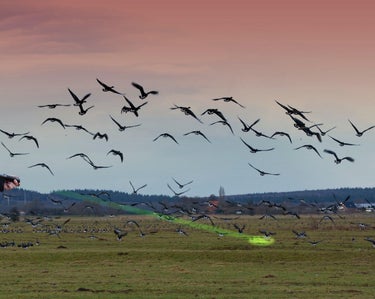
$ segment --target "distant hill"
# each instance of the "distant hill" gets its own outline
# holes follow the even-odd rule
[[[371,202],[375,202],[375,188],[339,188],[337,189],[306,190],[299,191],[279,192],[257,193],[251,194],[231,195],[226,197],[238,201],[249,201],[254,203],[258,202],[262,200],[269,200],[275,202],[282,202],[286,200],[298,200],[302,199],[309,203],[319,202],[317,203],[328,203],[333,202],[337,199],[342,201],[348,196],[350,196],[350,201],[357,202],[364,202],[367,200]]]

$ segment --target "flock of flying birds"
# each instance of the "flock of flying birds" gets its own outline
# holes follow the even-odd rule
[[[133,203],[133,205],[146,204],[148,208],[164,215],[177,213],[190,216],[193,221],[207,220],[215,227],[215,218],[230,222],[230,226],[240,233],[245,231],[246,226],[235,222],[239,215],[246,211],[252,210],[257,207],[266,207],[270,210],[274,209],[282,210],[284,215],[290,215],[299,219],[300,217],[297,213],[285,206],[267,201],[262,201],[255,206],[229,201],[225,201],[225,212],[237,215],[233,217],[218,217],[209,214],[210,208],[223,208],[212,201],[195,202],[188,206],[159,202],[157,207],[150,203]],[[301,110],[276,100],[275,105],[285,112],[294,128],[311,138],[311,142],[294,147],[294,151],[304,149],[313,151],[318,158],[323,158],[323,153],[332,157],[335,164],[339,164],[343,162],[354,162],[354,158],[350,156],[341,156],[332,149],[325,149],[321,153],[313,143],[321,143],[326,135],[341,147],[354,147],[360,144],[349,143],[331,135],[336,126],[325,130],[322,123],[314,123],[309,116],[312,112]],[[114,87],[96,79],[103,92],[110,93],[122,98],[125,102],[119,113],[124,114],[133,114],[135,118],[140,118],[146,106],[159,92],[155,90],[148,90],[141,85],[133,82],[132,86],[138,91],[138,100],[132,100]],[[232,122],[229,121],[224,112],[216,108],[209,108],[199,114],[194,113],[190,106],[174,105],[169,108],[173,111],[179,111],[184,115],[193,119],[200,124],[204,123],[201,118],[205,115],[210,115],[216,118],[209,126],[221,125],[232,135],[236,135]],[[68,93],[72,102],[67,104],[57,103],[39,105],[38,108],[42,109],[47,108],[52,110],[58,107],[74,107],[81,117],[91,112],[94,106],[89,103],[91,93],[87,93],[83,97],[79,97],[72,89],[68,88]],[[278,130],[269,135],[265,134],[257,127],[260,122],[259,118],[249,122],[239,117],[237,121],[243,133],[248,133],[260,138],[271,139],[278,137],[286,138],[287,142],[293,144],[293,136],[286,132]],[[86,134],[93,139],[102,139],[108,143],[109,137],[108,132],[94,132],[81,125],[68,124],[56,117],[48,117],[42,121],[40,125],[45,126],[50,123],[55,123],[63,129],[73,128]],[[327,207],[322,207],[317,204],[309,203],[309,207],[325,214],[320,221],[334,221],[331,215],[337,214],[338,207],[342,207],[349,198],[344,201],[336,203]],[[167,187],[175,197],[181,196],[189,191],[193,180],[182,182],[172,177],[173,183],[166,183]],[[30,141],[39,149],[39,140],[29,132],[15,133],[0,129],[1,133],[11,139],[16,138],[20,141]],[[79,159],[88,164],[95,170],[112,167],[108,165],[97,165],[87,153],[79,152],[66,157],[66,159]],[[275,151],[275,147],[257,148],[244,138],[238,137],[244,148],[252,154]],[[109,119],[120,132],[130,129],[137,129],[142,124],[126,125],[109,113]],[[177,138],[168,132],[162,132],[153,138],[151,142],[157,142],[161,139],[166,139],[179,145]],[[353,121],[347,120],[352,128],[355,135],[360,137],[369,131],[375,128],[375,124],[364,129],[359,129]],[[249,167],[261,176],[279,176],[280,173],[267,171],[248,162]],[[220,101],[233,105],[237,105],[241,110],[246,107],[230,96],[211,99],[215,102]],[[213,141],[200,130],[193,130],[183,134],[183,136],[194,135],[202,138],[202,142],[212,143]],[[21,155],[28,155],[29,153],[13,151],[5,142],[1,141],[3,148],[12,158]],[[113,155],[119,158],[120,163],[124,162],[125,156],[121,150],[110,148],[105,155]],[[46,168],[50,174],[54,175],[53,169],[43,161],[28,166],[29,168],[40,167]],[[64,206],[64,212],[68,212],[77,202],[73,202],[66,206],[62,201],[51,198],[52,203]],[[131,193],[137,194],[147,186],[146,182],[136,187],[130,179]],[[48,227],[47,232],[58,236],[69,219],[62,226],[57,224],[55,228]],[[126,235],[127,231],[117,227],[112,230],[119,241]],[[140,232],[141,237],[145,235],[140,224],[132,219],[125,224],[136,227]],[[296,238],[307,238],[306,233],[293,230]],[[270,218],[276,220],[276,215],[267,212],[259,219]],[[42,220],[30,220],[30,224],[36,227],[41,224]],[[274,232],[263,230],[259,230],[266,237],[272,236]],[[189,234],[180,227],[175,231],[186,236]],[[371,238],[364,239],[370,242],[375,246],[375,241]],[[311,241],[311,245],[317,245],[321,241]],[[102,193],[91,195],[95,196],[110,195]],[[365,224],[359,223],[359,228],[365,227]],[[203,206],[208,210],[199,210]]]
[[[342,156],[337,152],[331,149],[325,149],[321,153],[314,144],[315,141],[321,143],[325,135],[342,147],[351,147],[360,145],[343,141],[329,133],[337,127],[332,127],[326,130],[323,129],[323,124],[313,122],[310,118],[311,111],[304,111],[282,103],[276,100],[275,104],[288,115],[293,126],[307,136],[312,138],[311,142],[297,146],[293,150],[312,150],[318,158],[323,158],[323,153],[332,157],[336,165],[344,162],[354,162],[354,158],[350,156]],[[132,85],[137,91],[138,100],[129,99],[125,93],[118,91],[115,87],[100,80],[96,80],[103,92],[110,93],[123,98],[125,102],[119,113],[124,114],[133,114],[136,118],[141,117],[142,111],[146,106],[159,92],[155,90],[148,90],[140,84],[133,82]],[[231,135],[236,135],[233,128],[233,122],[229,121],[224,112],[216,108],[209,108],[199,114],[194,113],[191,107],[173,104],[169,109],[180,111],[185,115],[194,119],[201,124],[204,124],[200,117],[211,115],[215,117],[216,121],[211,122],[209,126],[222,125]],[[81,117],[87,114],[95,107],[90,102],[91,93],[87,93],[83,97],[79,96],[69,87],[68,92],[72,103],[54,103],[39,105],[38,108],[54,109],[58,107],[67,107],[72,106],[77,108],[77,112]],[[259,118],[250,122],[238,117],[238,125],[241,125],[241,132],[252,134],[258,137],[268,139],[276,139],[276,137],[285,137],[293,145],[292,137],[288,132],[276,131],[268,136],[256,127],[260,121]],[[80,124],[68,124],[56,117],[48,117],[40,124],[56,123],[64,129],[73,128],[91,135],[92,139],[102,139],[108,142],[109,138],[108,132],[94,132]],[[19,141],[23,140],[33,142],[38,149],[40,145],[38,139],[29,132],[15,133],[0,129],[0,132],[10,138],[19,138]],[[80,152],[69,156],[65,159],[80,158],[95,170],[112,167],[111,165],[99,165],[94,162],[87,153]],[[253,153],[274,151],[276,147],[257,148],[243,138],[239,137],[245,149]],[[119,131],[139,128],[142,124],[126,125],[120,120],[109,114],[109,118]],[[375,128],[375,124],[362,130],[353,121],[348,120],[356,136],[360,137],[367,132]],[[246,109],[243,105],[231,96],[212,98],[214,102],[220,101],[236,105],[241,109]],[[183,136],[196,135],[206,142],[212,143],[211,137],[209,137],[200,130],[192,130],[183,134]],[[178,139],[169,132],[162,132],[151,140],[156,143],[160,138],[168,139],[179,145]],[[248,163],[249,167],[261,175],[277,176],[281,173],[267,171],[252,163]],[[118,156],[120,163],[124,163],[124,153],[118,149],[110,148],[106,155]],[[3,148],[12,157],[29,154],[29,153],[13,151],[5,142],[1,141]],[[54,169],[42,161],[28,166],[29,168],[40,167],[46,168],[50,174],[54,176]],[[186,192],[176,192],[171,185],[167,184],[172,193],[178,196]],[[136,190],[131,183],[132,190]]]

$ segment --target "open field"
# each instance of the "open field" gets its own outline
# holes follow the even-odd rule
[[[0,289],[0,298],[373,298],[375,275],[373,258],[375,250],[365,237],[375,238],[375,219],[372,213],[344,215],[345,219],[335,218],[335,224],[328,220],[321,221],[322,215],[303,216],[298,220],[285,215],[274,219],[260,219],[256,216],[243,216],[234,220],[214,219],[218,227],[234,230],[233,224],[246,225],[243,233],[260,236],[259,229],[275,232],[275,244],[267,247],[252,246],[243,239],[219,235],[186,226],[181,228],[187,235],[177,232],[179,226],[150,216],[83,217],[72,218],[64,225],[67,218],[54,218],[34,227],[23,221],[3,225],[0,240],[2,244],[15,242],[15,246],[0,248],[1,254],[2,275]],[[128,233],[119,241],[113,231],[115,227]],[[136,220],[145,236],[140,237],[138,227],[132,223],[126,224],[130,220]],[[297,238],[293,231],[306,232],[307,238]],[[30,241],[34,245],[23,249],[17,245]],[[61,232],[54,234],[51,228],[61,226]],[[322,241],[315,246],[308,241]],[[362,229],[359,223],[369,224]],[[201,223],[209,223],[203,218]]]

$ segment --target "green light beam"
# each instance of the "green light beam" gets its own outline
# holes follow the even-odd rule
[[[73,198],[84,201],[88,201],[99,205],[121,210],[134,214],[141,215],[149,215],[165,221],[172,222],[177,224],[211,232],[224,235],[247,240],[250,244],[258,246],[268,246],[273,244],[275,240],[271,237],[258,236],[250,235],[217,227],[210,225],[194,222],[193,221],[167,215],[136,207],[124,204],[117,203],[112,201],[102,199],[88,195],[84,195],[71,191],[60,191],[54,193],[61,195],[71,198]]]

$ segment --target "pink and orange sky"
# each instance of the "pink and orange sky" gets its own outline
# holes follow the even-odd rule
[[[2,110],[0,129],[10,132],[29,132],[40,139],[40,149],[34,149],[31,144],[0,135],[0,140],[16,151],[30,152],[28,156],[10,158],[5,148],[0,156],[3,172],[21,175],[24,188],[45,192],[65,188],[92,188],[130,191],[129,180],[136,184],[147,184],[144,194],[171,194],[166,185],[174,177],[182,181],[195,180],[187,195],[210,195],[223,186],[228,194],[359,186],[372,186],[373,147],[375,139],[375,131],[369,131],[362,137],[356,137],[348,119],[363,129],[374,124],[375,42],[373,37],[375,5],[372,1],[140,1],[115,0],[101,1],[16,1],[2,1],[0,15],[1,88]],[[361,145],[353,147],[340,147],[326,135],[320,144],[294,128],[291,120],[274,100],[308,111],[313,123],[323,123],[323,128],[337,127],[330,133],[334,138]],[[102,92],[96,78],[112,85],[140,104],[131,82],[135,81],[149,88],[158,90],[160,94],[149,99],[139,118],[119,113],[125,101],[119,96]],[[77,123],[111,134],[108,142],[95,140],[78,132],[65,130],[52,124],[40,126],[50,116],[62,118],[66,123]],[[39,104],[72,103],[67,87],[81,96],[91,92],[88,102],[96,106],[84,116],[79,116],[75,107],[50,110],[37,108]],[[260,118],[256,128],[269,134],[281,130],[289,133],[294,141],[290,145],[283,139],[267,140],[242,132],[238,117],[250,122]],[[340,155],[349,155],[356,159],[355,163],[334,164],[330,156],[323,153],[321,159],[307,151],[293,149],[304,144],[314,144],[322,153],[325,148],[333,149]],[[104,164],[114,165],[110,169],[93,171],[82,161],[65,159],[76,152],[85,152]],[[216,108],[225,113],[235,132],[234,136],[224,127],[209,124],[216,120],[215,116],[199,115],[208,108]],[[142,123],[135,131],[118,132],[111,122],[109,114],[129,125]],[[203,119],[201,124],[177,111],[169,110],[173,105],[188,106]],[[240,137],[256,147],[275,147],[273,152],[252,154],[243,147]],[[261,177],[249,167],[248,162],[268,171],[282,173],[277,177]],[[183,133],[199,129],[212,139],[212,145]],[[180,142],[176,145],[164,140],[152,141],[159,133],[171,132]],[[113,147],[124,152],[125,160],[122,164],[106,154]],[[41,169],[27,167],[43,160],[55,170],[53,176]],[[222,96],[232,96],[246,107],[210,100]]]

